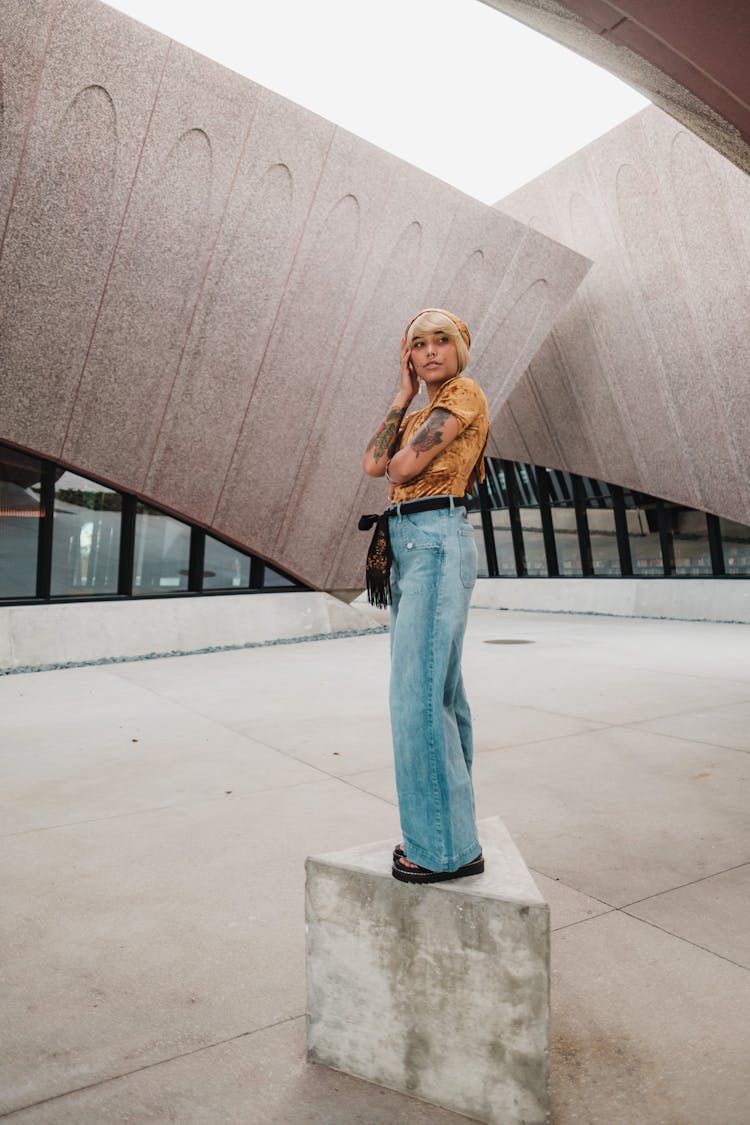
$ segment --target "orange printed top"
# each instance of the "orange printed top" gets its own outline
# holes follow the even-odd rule
[[[408,415],[400,426],[398,448],[403,448],[436,407],[446,410],[456,417],[459,423],[459,434],[419,475],[410,481],[395,486],[390,504],[438,495],[462,496],[472,488],[476,480],[483,481],[485,476],[483,457],[489,431],[488,405],[484,393],[475,381],[461,374],[443,383],[432,402],[422,409]]]

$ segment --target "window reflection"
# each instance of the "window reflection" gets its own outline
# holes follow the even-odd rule
[[[268,564],[264,564],[263,588],[293,587],[295,582]]]
[[[527,569],[527,576],[532,577],[548,577],[548,569],[541,520],[540,511],[538,507],[521,509],[520,515]]]
[[[560,576],[581,577],[589,565],[580,555],[590,545],[592,574],[603,577],[621,577],[623,573],[637,577],[665,577],[665,551],[667,572],[679,577],[706,577],[714,573],[709,524],[713,528],[715,554],[723,546],[725,575],[750,576],[750,528],[644,494],[564,471],[491,458],[487,460],[487,493],[497,557],[497,577],[516,575],[510,530],[514,511],[521,527],[527,572],[529,577],[547,577],[556,564]],[[474,515],[478,546],[483,538],[480,518]],[[487,559],[480,547],[484,575],[490,574]],[[545,549],[544,524],[548,529],[549,560]]]
[[[670,528],[676,575],[692,577],[710,576],[713,572],[705,513],[681,508],[674,511]]]
[[[723,544],[725,567],[726,575],[750,576],[750,528],[729,520],[720,519],[720,528]]]
[[[39,488],[42,472],[42,461],[0,445],[0,598],[6,599],[35,597],[36,591],[36,575],[40,517],[42,512]]]
[[[558,562],[559,572],[560,577],[577,577],[583,574],[580,549],[577,532],[575,511],[563,501],[553,500],[551,508]]]
[[[137,508],[136,521],[133,590],[133,594],[150,595],[186,591],[188,587],[190,546],[190,526],[139,502]]]
[[[204,567],[203,572],[203,590],[243,588],[247,589],[250,583],[250,557],[212,537],[207,535],[205,539]]]
[[[115,491],[72,473],[66,471],[55,484],[55,496],[51,592],[53,596],[113,595],[117,593],[121,519],[121,495]]]
[[[611,577],[620,577],[620,560],[617,541],[614,510],[610,507],[591,506],[587,502],[587,514],[594,572],[594,576]]]

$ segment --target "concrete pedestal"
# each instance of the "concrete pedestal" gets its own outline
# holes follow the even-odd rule
[[[495,817],[479,824],[487,870],[481,876],[425,886],[402,885],[390,875],[393,840],[308,859],[306,897],[307,947],[307,1035],[309,1059],[495,1125],[540,1125],[548,1119],[549,979],[549,911],[502,822]]]

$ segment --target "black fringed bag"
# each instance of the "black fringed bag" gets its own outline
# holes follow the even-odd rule
[[[368,551],[366,565],[366,581],[368,602],[379,608],[386,608],[391,604],[390,571],[392,560],[392,554],[389,531],[389,513],[364,515],[359,519],[358,529],[366,531],[376,526]]]

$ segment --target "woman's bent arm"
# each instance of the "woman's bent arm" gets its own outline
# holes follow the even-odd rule
[[[391,481],[398,484],[409,482],[421,474],[428,465],[454,441],[459,433],[460,426],[458,418],[449,411],[441,407],[436,407],[409,441],[406,447],[394,454],[388,463],[388,474]]]
[[[400,389],[385,418],[368,444],[363,460],[363,469],[369,476],[382,477],[385,473],[388,462],[395,452],[400,424],[409,406],[419,389],[419,384],[410,362],[410,351],[404,337],[401,343],[400,366]]]
[[[385,473],[388,462],[395,449],[400,425],[410,402],[403,403],[401,394],[395,399],[385,418],[368,444],[363,460],[363,469],[369,476],[382,477]]]

